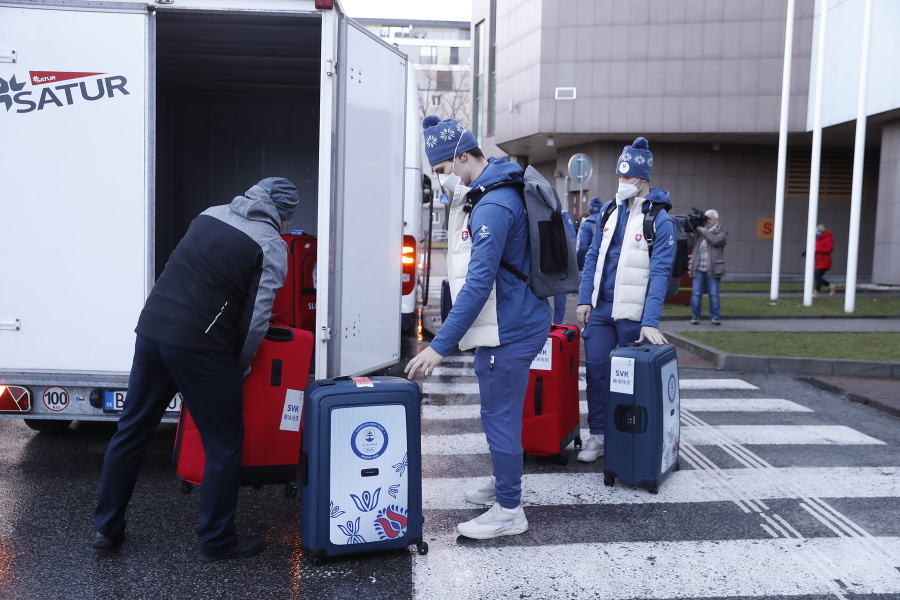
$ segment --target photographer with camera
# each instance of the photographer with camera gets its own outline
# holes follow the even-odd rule
[[[724,255],[724,248],[726,244],[727,232],[720,224],[718,211],[710,209],[701,215],[699,209],[693,208],[689,220],[692,230],[688,235],[688,245],[694,248],[689,265],[689,273],[692,279],[691,309],[692,313],[691,324],[699,324],[701,313],[702,294],[709,293],[711,324],[720,325],[720,307],[719,284],[725,272]]]

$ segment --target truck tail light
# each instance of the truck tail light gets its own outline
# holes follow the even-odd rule
[[[403,239],[402,258],[401,256],[402,266],[402,294],[406,295],[412,292],[415,288],[416,268],[416,241],[415,236],[405,235]]]
[[[333,0],[315,0],[315,8],[324,9],[333,9]]]
[[[29,389],[22,386],[8,385],[0,385],[0,412],[28,412],[31,408],[31,393]]]

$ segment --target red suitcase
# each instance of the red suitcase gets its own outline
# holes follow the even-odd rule
[[[285,284],[275,297],[273,305],[273,322],[310,331],[315,330],[316,310],[316,281],[317,239],[313,236],[305,234],[285,234],[281,236],[289,246],[288,269]]]
[[[290,482],[297,480],[301,441],[303,391],[307,385],[313,342],[312,332],[272,324],[251,365],[251,372],[244,385],[244,438],[242,456],[241,485],[255,485],[285,483],[287,492],[296,493]],[[183,406],[176,435],[174,455],[178,476],[183,480],[185,493],[190,491],[190,484],[201,484],[205,462],[205,456],[198,431],[187,409]]]
[[[533,361],[524,403],[522,441],[525,454],[556,457],[562,465],[568,462],[562,452],[573,440],[576,447],[581,447],[578,378],[580,348],[578,327],[565,325],[553,325],[544,348]]]

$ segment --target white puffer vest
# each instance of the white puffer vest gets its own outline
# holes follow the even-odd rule
[[[450,209],[448,232],[449,240],[447,262],[449,285],[452,298],[455,304],[458,295],[465,282],[471,255],[472,243],[468,228],[470,214],[463,211],[465,194],[455,194]],[[496,282],[494,282],[490,295],[479,314],[459,343],[460,350],[466,350],[476,347],[495,347],[500,345],[496,295]]]
[[[612,319],[625,319],[641,322],[650,273],[650,259],[647,244],[643,234],[643,225],[644,215],[640,210],[645,198],[636,197],[633,202],[625,228],[614,286],[612,313]],[[607,252],[613,235],[604,235],[599,250],[593,282],[592,305],[596,307]],[[611,214],[605,228],[609,231],[615,231],[622,204],[617,207]]]

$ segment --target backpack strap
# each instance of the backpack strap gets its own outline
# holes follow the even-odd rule
[[[655,221],[660,211],[664,209],[664,206],[660,203],[653,203],[652,200],[649,210],[644,214],[643,227],[644,237],[648,246],[648,253],[651,257],[655,239]]]
[[[606,203],[602,210],[601,216],[599,222],[599,230],[601,234],[613,211],[617,209],[616,201],[612,200]]]
[[[518,188],[527,215],[527,205],[525,205],[524,192],[525,185],[523,180],[505,180],[486,186],[480,186],[471,190],[466,197],[466,201],[463,207],[463,211],[470,214],[474,207],[487,192],[503,187],[514,187]],[[504,268],[522,281],[527,283],[528,277],[509,263],[501,259],[500,266]],[[471,222],[466,225],[469,232],[470,239],[474,239],[472,236]]]

